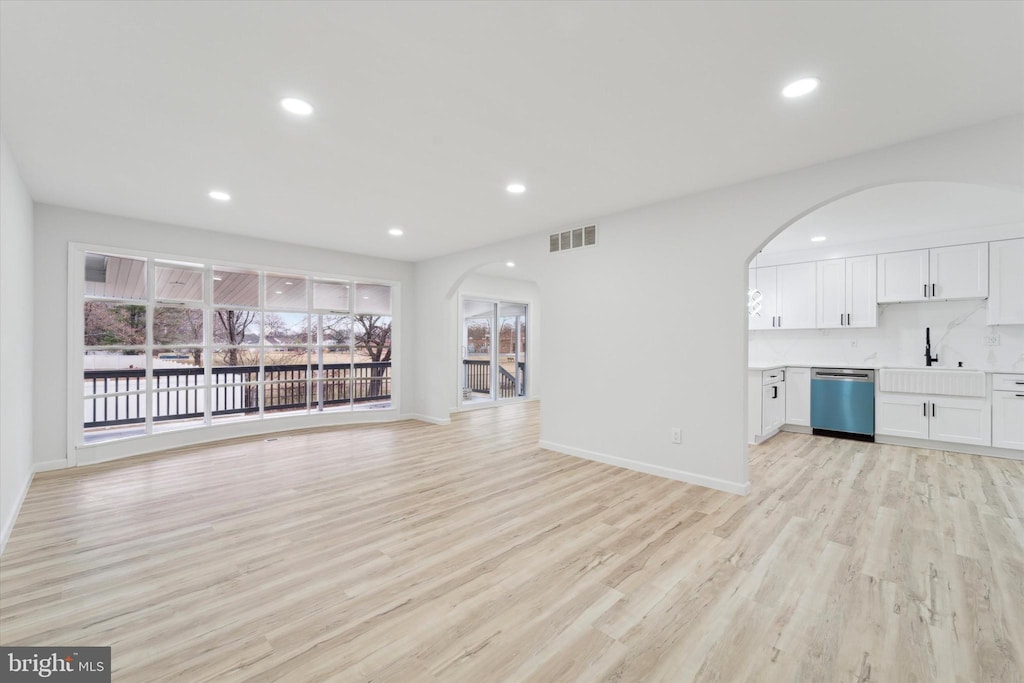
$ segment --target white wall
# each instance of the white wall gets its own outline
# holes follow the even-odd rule
[[[510,259],[534,274],[543,297],[544,399],[541,404],[542,443],[551,448],[733,491],[747,490],[746,400],[747,320],[745,309],[747,261],[779,230],[811,210],[849,192],[886,183],[915,180],[971,182],[1020,190],[1024,183],[1024,117],[1018,116],[598,219],[599,246],[563,254],[548,254],[546,232],[417,264],[417,306],[422,320],[416,348],[420,412],[445,417],[448,405],[425,389],[450,380],[428,361],[454,359],[454,326],[447,308],[449,291],[466,272],[484,264]],[[682,427],[683,445],[670,444],[670,428]]]
[[[878,328],[842,328],[819,330],[759,330],[750,332],[749,357],[752,365],[771,364],[849,366],[920,366],[924,365],[925,327],[931,327],[932,353],[938,356],[941,367],[956,367],[961,360],[966,368],[1008,372],[1024,372],[1024,325],[987,326],[986,321],[987,300],[954,301],[884,304],[879,306]],[[986,345],[985,338],[994,335],[999,337],[999,345]]]
[[[252,264],[286,271],[291,269],[399,282],[395,356],[395,393],[403,414],[412,412],[416,378],[411,362],[402,355],[414,347],[416,317],[412,291],[413,264],[151,222],[40,204],[35,206],[35,308],[34,334],[36,351],[34,370],[35,387],[48,389],[35,392],[33,424],[36,468],[64,467],[68,448],[67,369],[68,245],[74,242],[107,247],[115,254],[120,249],[130,249],[197,259]],[[332,413],[319,416],[283,417],[155,435],[141,440],[115,441],[76,450],[79,462],[89,462],[157,450],[214,439],[248,435],[256,430],[265,431],[398,417],[395,410],[369,413]],[[81,420],[81,409],[74,417]]]
[[[531,399],[540,399],[543,383],[542,361],[543,351],[540,325],[542,305],[539,288],[535,282],[531,281],[472,273],[463,280],[459,289],[459,294],[466,297],[476,297],[528,304],[527,339],[527,396]],[[451,300],[457,308],[459,298],[455,295]],[[459,319],[456,307],[456,319]],[[457,401],[457,394],[452,400]]]
[[[33,435],[32,431],[33,283],[32,237],[33,205],[8,146],[0,134],[0,553],[6,543],[32,476]]]

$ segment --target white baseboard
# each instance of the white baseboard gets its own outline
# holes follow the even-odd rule
[[[1017,460],[1024,460],[1024,451],[979,445],[974,445],[926,440],[875,434],[875,443],[893,445],[906,446],[926,449],[947,451]]]
[[[750,482],[741,483],[724,480],[681,470],[663,467],[633,460],[564,445],[544,440],[540,440],[539,447],[560,453],[662,477],[736,494],[745,495],[750,494]]]
[[[443,418],[413,413],[411,414],[406,414],[402,415],[402,419],[408,419],[415,420],[437,425],[448,425],[452,422],[448,416]]]
[[[2,555],[19,514],[20,510],[31,484],[35,472],[30,472],[28,477],[18,494],[14,505],[12,509],[11,517],[0,531],[0,555]]]
[[[805,434],[812,434],[812,429],[810,426],[796,425],[786,423],[779,430],[782,431]]]
[[[68,467],[67,459],[58,459],[56,460],[52,460],[34,463],[34,472],[37,473],[61,469]]]

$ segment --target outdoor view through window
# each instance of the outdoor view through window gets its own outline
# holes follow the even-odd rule
[[[205,264],[86,252],[83,302],[84,412],[82,444],[269,416],[390,408],[392,379],[392,293],[389,285]]]

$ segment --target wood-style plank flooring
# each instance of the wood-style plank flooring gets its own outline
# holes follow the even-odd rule
[[[744,681],[1021,681],[1024,655],[1024,462],[782,433],[752,452],[752,495],[741,497],[540,450],[536,403],[458,414],[450,427],[411,422],[292,434],[273,441],[254,439],[36,476],[0,564],[0,643],[113,646],[114,681]]]

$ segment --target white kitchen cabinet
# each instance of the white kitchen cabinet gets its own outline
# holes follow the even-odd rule
[[[930,249],[929,269],[930,273],[929,295],[931,299],[943,300],[985,298],[988,296],[988,243],[980,243]]]
[[[985,398],[971,398],[914,394],[900,394],[880,392],[876,400],[876,434],[927,440],[987,446],[991,444],[991,425],[989,404]]]
[[[928,439],[929,429],[928,402],[927,397],[920,395],[899,394],[882,392],[877,395],[876,402],[875,430],[876,434],[919,439]]]
[[[928,299],[929,270],[929,249],[881,254],[877,255],[877,303],[924,301]]]
[[[812,329],[816,327],[816,267],[814,262],[779,266],[777,275],[778,301],[777,305],[778,327],[782,329]]]
[[[1024,387],[1020,392],[1004,391],[992,391],[992,447],[1024,450]]]
[[[876,263],[877,259],[875,255],[866,256],[846,259],[846,303],[847,327],[877,327],[877,286]]]
[[[776,430],[785,423],[786,415],[786,382],[778,382],[774,384],[763,386],[762,391],[762,424],[761,435],[768,434]]]
[[[989,278],[988,325],[1024,324],[1024,238],[1018,239],[990,242],[989,247],[989,257],[990,267]]]
[[[869,256],[817,262],[817,328],[858,327],[877,327],[877,291],[876,256]]]
[[[781,368],[771,370],[749,370],[748,375],[748,427],[750,443],[759,443],[772,434],[785,423],[786,415],[785,370]]]
[[[791,425],[810,426],[810,395],[811,369],[804,367],[787,367],[785,374],[785,423]]]
[[[810,329],[815,327],[816,310],[815,266],[813,262],[807,263],[749,269],[748,289],[758,289],[762,294],[760,315],[749,318],[748,329]]]
[[[984,398],[972,398],[936,396],[930,398],[929,415],[929,439],[937,441],[989,446],[991,442],[991,421],[988,401]]]
[[[920,250],[880,254],[877,258],[877,303],[984,298],[988,297],[988,243],[979,243]]]
[[[752,290],[757,289],[762,294],[760,315],[749,316],[748,328],[752,330],[769,329],[776,328],[777,316],[777,268],[773,267],[749,269],[749,279],[748,288]]]

